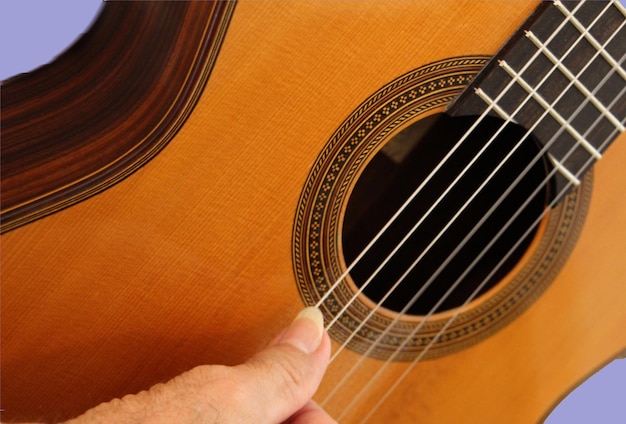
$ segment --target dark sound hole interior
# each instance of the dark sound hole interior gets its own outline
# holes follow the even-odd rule
[[[510,123],[426,217],[426,213],[502,125],[499,119],[487,118],[445,163],[403,212],[350,272],[352,279],[360,288],[365,284],[364,294],[377,304],[391,291],[382,306],[400,313],[411,302],[407,314],[426,315],[436,306],[458,280],[457,286],[435,310],[439,312],[460,306],[486,280],[478,295],[490,289],[519,261],[532,239],[537,228],[524,235],[542,213],[549,197],[550,186],[545,184],[547,162],[541,157],[517,184],[512,184],[538,154],[540,148],[532,138],[526,139],[508,160],[502,162],[526,131]],[[442,113],[414,123],[392,138],[372,159],[357,182],[348,202],[343,229],[343,252],[347,265],[352,264],[355,259],[453,147],[475,120],[471,117],[453,118]],[[501,162],[505,163],[469,203],[469,199]],[[415,225],[423,219],[417,229],[395,253],[391,254]],[[467,236],[486,215],[486,220],[472,236]],[[542,185],[542,189],[533,196],[533,190]],[[512,224],[497,237],[511,219]],[[485,254],[472,266],[483,250]],[[455,219],[456,213],[464,207],[463,212]],[[511,249],[513,254],[504,259]],[[390,289],[401,280],[396,289]],[[501,203],[490,213],[496,203]]]

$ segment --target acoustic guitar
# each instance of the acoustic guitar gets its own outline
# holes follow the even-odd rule
[[[625,212],[626,11],[617,1],[546,2],[513,0],[242,1],[236,2],[107,2],[89,32],[51,64],[2,83],[2,420],[64,420],[109,399],[149,388],[199,364],[238,364],[268,343],[304,305],[319,305],[333,342],[332,362],[315,399],[341,423],[538,422],[575,386],[626,349],[626,237]]]

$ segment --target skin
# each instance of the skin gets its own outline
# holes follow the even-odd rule
[[[330,340],[324,329],[322,314],[316,308],[306,308],[270,345],[243,364],[232,367],[217,365],[199,366],[165,383],[159,384],[145,391],[101,404],[69,422],[73,424],[100,423],[141,424],[174,423],[259,423],[330,424],[336,422],[310,399],[319,385],[328,364],[330,353]]]

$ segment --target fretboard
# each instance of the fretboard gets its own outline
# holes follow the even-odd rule
[[[623,131],[626,118],[626,9],[617,1],[544,1],[450,108],[449,113],[453,115],[496,115],[506,121],[514,122],[531,131],[557,172],[557,186],[577,186],[583,173],[600,159],[613,140]]]

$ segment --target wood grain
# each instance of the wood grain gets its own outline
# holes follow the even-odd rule
[[[339,125],[367,97],[394,78],[420,66],[443,58],[472,54],[493,54],[536,5],[537,1],[387,1],[337,2],[256,0],[239,2],[210,80],[193,113],[165,150],[127,179],[91,199],[2,235],[2,389],[3,420],[65,419],[103,401],[146,388],[201,363],[236,364],[262,347],[293,318],[302,305],[293,277],[291,237],[295,208],[311,165]],[[461,352],[420,364],[371,422],[531,422],[539,420],[563,392],[626,347],[624,338],[626,293],[620,282],[626,272],[623,215],[626,199],[623,195],[626,142],[623,134],[596,167],[595,187],[587,224],[571,257],[553,286],[522,316],[494,336]],[[381,363],[368,358],[366,367],[327,407],[336,416]],[[406,364],[395,364],[380,383],[343,422],[360,422],[359,414],[383,393]],[[322,400],[357,356],[347,351],[332,365],[316,399]],[[128,110],[128,127],[139,118]]]
[[[156,3],[146,2],[111,2],[106,4],[92,28],[53,63],[3,82],[2,89],[2,232],[9,230],[85,199],[122,180],[148,161],[167,145],[189,115],[208,78],[220,46],[234,3],[201,1]]]

